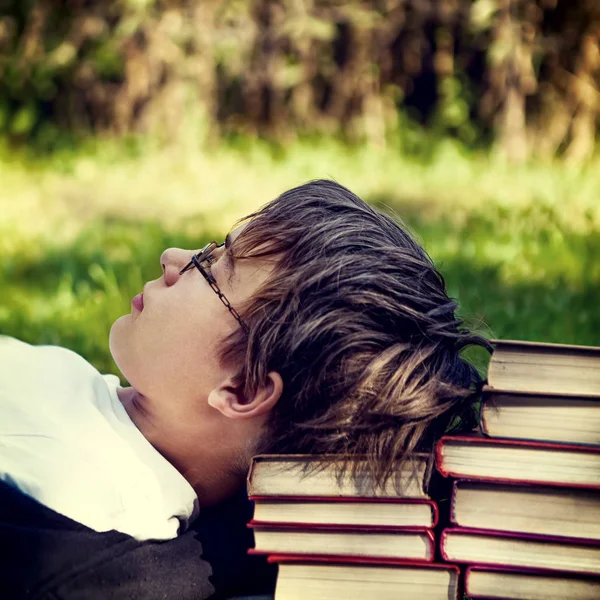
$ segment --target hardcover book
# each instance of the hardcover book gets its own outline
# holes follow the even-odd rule
[[[367,473],[355,479],[347,471],[342,478],[338,476],[337,467],[338,455],[258,455],[253,458],[248,476],[247,487],[249,496],[285,496],[338,497],[342,496],[363,497],[399,497],[429,499],[425,489],[429,474],[428,456],[422,454],[414,456],[413,460],[400,466],[387,483],[383,489],[376,487],[374,481]]]
[[[600,347],[594,347],[507,340],[491,340],[495,348],[490,361],[488,372],[488,383],[493,388],[527,392],[558,394],[573,394],[583,396],[600,396]]]
[[[529,485],[492,483],[479,481],[459,480],[454,482],[450,513],[450,519],[454,524],[463,527],[574,538],[600,540],[600,491]]]
[[[274,554],[297,554],[353,556],[391,558],[430,562],[434,560],[434,536],[431,530],[424,528],[411,528],[393,527],[377,528],[373,527],[320,525],[305,526],[299,525],[274,526],[270,524],[252,521],[248,524],[254,531],[255,548],[251,553]]]
[[[379,600],[398,600],[402,598],[418,600],[457,600],[461,598],[459,584],[459,569],[455,565],[443,564],[415,564],[399,560],[367,559],[333,556],[324,558],[288,555],[289,556],[270,556],[268,561],[280,564],[274,600],[361,600],[373,598]]]
[[[436,445],[436,463],[440,474],[457,478],[544,484],[560,486],[600,489],[600,446],[576,445],[487,438],[473,435],[469,436],[445,436]]]
[[[452,562],[467,564],[481,564],[499,567],[528,568],[552,571],[560,571],[590,575],[600,575],[600,542],[589,540],[558,538],[528,534],[516,534],[475,529],[459,528],[452,528],[443,530],[440,541],[440,549],[443,559]]]
[[[537,570],[511,570],[482,566],[472,566],[467,568],[465,575],[465,592],[468,597],[473,599],[504,600],[596,600],[600,597],[600,577],[587,577],[572,575],[566,573],[552,574]]]
[[[276,496],[251,496],[250,500],[254,501],[254,520],[262,522],[276,524],[284,523],[306,524],[359,525],[374,526],[435,527],[438,521],[437,505],[434,501],[413,499],[395,498],[318,497]]]
[[[526,439],[581,444],[600,444],[600,397],[570,396],[564,395],[536,394],[532,392],[518,392],[510,390],[498,390],[484,385],[481,414],[481,430],[487,435],[495,437]]]

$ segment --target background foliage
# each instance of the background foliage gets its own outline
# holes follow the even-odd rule
[[[0,125],[10,136],[55,143],[60,130],[118,133],[154,130],[168,137],[187,122],[189,106],[201,107],[215,133],[254,133],[287,142],[302,133],[341,133],[349,140],[366,140],[381,144],[404,124],[401,114],[471,144],[496,142],[512,160],[523,160],[531,153],[547,156],[561,153],[574,162],[591,156],[600,108],[598,85],[600,78],[600,4],[595,0],[153,0],[2,0],[3,15],[0,21]]]

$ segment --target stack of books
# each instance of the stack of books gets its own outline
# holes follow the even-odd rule
[[[275,600],[348,600],[414,598],[425,600],[459,600],[459,571],[456,566],[434,563],[436,546],[433,530],[438,521],[438,508],[425,491],[431,465],[426,456],[420,455],[393,475],[386,488],[376,488],[368,475],[354,479],[348,472],[342,477],[337,476],[336,457],[322,456],[262,455],[254,458],[248,477],[248,494],[255,504],[254,518],[249,525],[254,531],[255,547],[250,553],[267,554],[269,561],[279,564]]]
[[[481,436],[444,436],[436,448],[437,469],[444,475],[454,478],[450,520],[453,525],[441,533],[440,547],[443,559],[467,566],[464,576],[465,594],[471,598],[534,600],[598,600],[600,596],[600,348],[496,340],[482,403]]]

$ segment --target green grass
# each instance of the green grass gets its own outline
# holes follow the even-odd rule
[[[337,142],[318,140],[276,149],[260,142],[221,144],[206,150],[185,142],[161,149],[141,145],[104,142],[38,159],[0,150],[0,332],[32,342],[62,344],[79,352],[103,371],[115,370],[106,345],[112,320],[129,310],[129,302],[146,280],[160,275],[158,259],[163,248],[173,245],[195,248],[212,238],[221,238],[234,221],[289,188],[314,178],[332,177],[383,210],[390,210],[403,219],[422,241],[446,278],[450,294],[459,299],[464,317],[484,331],[498,337],[586,344],[600,344],[600,171],[597,164],[571,170],[557,163],[511,166],[491,156],[469,154],[453,144],[443,142],[428,160],[413,160],[390,148],[347,148]]]

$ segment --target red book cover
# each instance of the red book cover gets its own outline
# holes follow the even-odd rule
[[[541,397],[567,399],[582,399],[592,401],[600,401],[600,396],[593,396],[569,392],[556,392],[548,391],[542,392],[523,390],[524,391],[507,388],[498,388],[488,385],[484,385],[481,390],[483,402],[489,397],[501,394],[505,395]]]
[[[404,559],[372,557],[332,555],[322,556],[309,554],[305,555],[299,554],[270,554],[266,560],[270,563],[318,563],[351,564],[381,566],[402,566],[435,569],[444,569],[453,571],[459,574],[460,570],[457,565],[452,564],[414,561]]]
[[[573,546],[600,547],[600,540],[594,540],[541,535],[537,534],[525,533],[516,534],[511,532],[493,531],[483,529],[465,528],[448,528],[443,530],[440,539],[440,552],[443,559],[448,561],[457,562],[463,564],[476,564],[474,563],[466,563],[449,556],[446,548],[447,538],[448,534],[455,535],[478,535],[495,538],[501,538],[517,540],[528,540],[550,544],[556,543],[562,546],[556,550],[565,550],[565,547],[569,545]],[[564,572],[559,568],[524,566],[505,563],[499,563],[491,561],[487,563],[480,559],[476,563],[481,566],[487,565],[495,567],[499,570],[522,570],[527,569],[533,571],[538,571],[546,573],[554,572]],[[577,571],[570,570],[571,573],[579,573],[585,575],[598,575],[599,573],[585,570]]]
[[[261,528],[275,530],[291,530],[295,531],[302,530],[309,531],[354,532],[385,533],[386,534],[395,532],[402,533],[412,533],[425,534],[429,536],[433,539],[433,533],[430,528],[418,527],[392,526],[352,525],[341,524],[319,523],[310,524],[302,523],[279,523],[263,522],[252,520],[246,526],[250,528]]]
[[[301,557],[304,563],[306,559],[312,562],[317,562],[321,563],[330,562],[355,562],[363,564],[373,564],[382,565],[386,564],[393,565],[420,566],[419,567],[429,566],[433,564],[433,558],[429,559],[412,559],[388,557],[379,557],[348,555],[308,554],[289,554],[279,553],[275,554],[253,548],[247,548],[247,554],[252,555],[267,555],[267,562],[276,562],[271,560],[272,557],[276,557],[278,562],[283,562],[284,558],[288,558]]]
[[[250,496],[248,499],[254,502],[260,501],[271,502],[291,502],[314,503],[354,503],[377,504],[400,504],[427,505],[431,508],[432,514],[432,521],[431,528],[435,527],[439,521],[439,512],[437,503],[431,500],[408,498],[392,498],[352,497],[348,496],[340,497],[314,496]],[[304,524],[304,526],[311,526],[311,524]],[[277,525],[284,524],[278,522]]]
[[[553,450],[577,453],[600,454],[600,446],[546,442],[525,440],[497,438],[488,438],[476,435],[454,435],[442,437],[435,446],[435,459],[437,470],[445,477],[486,481],[493,481],[505,483],[516,483],[568,487],[586,489],[600,489],[600,485],[585,484],[561,481],[550,477],[533,480],[490,476],[473,476],[448,469],[445,465],[442,451],[444,446],[448,442],[457,442],[483,446],[495,446],[511,448],[520,448],[527,447],[548,450]]]

